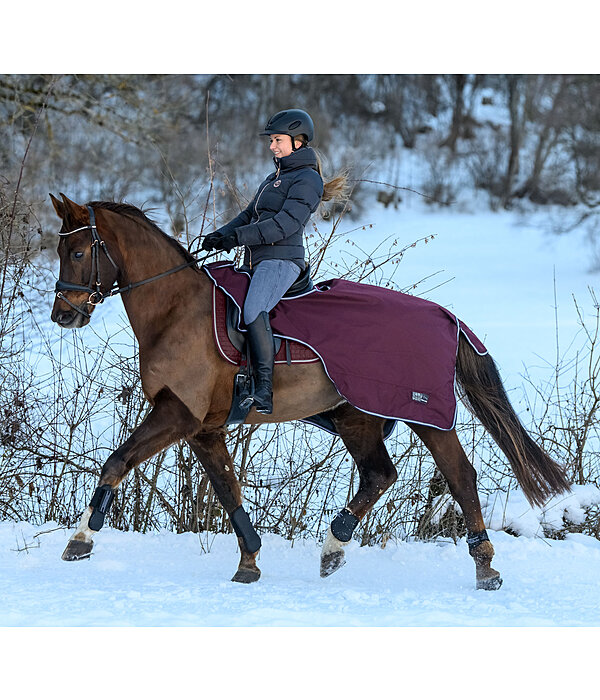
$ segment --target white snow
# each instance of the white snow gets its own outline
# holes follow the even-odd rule
[[[531,507],[519,488],[507,494],[497,493],[487,497],[482,503],[482,510],[486,524],[492,530],[508,529],[516,534],[528,537],[537,537],[563,529],[566,523],[578,525],[585,521],[585,508],[600,505],[600,489],[591,483],[585,485],[573,485],[571,493],[555,495],[541,507]]]
[[[250,627],[295,626],[353,627],[518,626],[600,626],[600,540],[574,533],[559,541],[536,537],[515,537],[502,532],[489,532],[496,552],[493,563],[504,579],[503,588],[494,592],[475,590],[474,565],[463,539],[460,543],[388,542],[387,547],[361,547],[353,541],[346,548],[347,565],[325,580],[319,577],[320,544],[310,540],[290,541],[265,533],[259,561],[263,577],[253,585],[231,583],[239,558],[235,535],[177,534],[163,531],[144,535],[105,528],[98,534],[92,559],[65,563],[60,557],[70,533],[50,523],[38,528],[26,523],[4,523],[0,523],[0,626],[171,626]]]

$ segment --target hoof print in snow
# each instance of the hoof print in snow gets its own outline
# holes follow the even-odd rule
[[[484,580],[478,581],[476,587],[479,590],[498,590],[502,586],[503,580],[499,577],[501,576],[497,576],[492,578]]]
[[[68,544],[61,557],[64,561],[75,561],[90,558],[91,552],[93,547],[93,543],[87,543],[76,540],[72,540]]]
[[[236,573],[231,580],[234,582],[244,583],[247,584],[255,582],[259,580],[261,572],[257,570],[239,569]]]
[[[344,552],[342,551],[337,551],[326,554],[321,557],[320,573],[321,579],[329,576],[346,564]]]

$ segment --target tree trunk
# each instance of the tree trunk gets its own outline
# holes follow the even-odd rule
[[[519,171],[519,157],[522,140],[525,121],[526,118],[522,106],[524,100],[523,95],[523,77],[518,75],[507,75],[508,91],[508,103],[511,121],[510,128],[510,151],[507,169],[504,181],[503,196],[503,206],[507,208],[510,203],[513,183],[515,178]]]
[[[524,184],[513,193],[512,197],[522,198],[535,192],[539,189],[541,175],[548,157],[557,141],[559,133],[562,127],[558,113],[565,94],[568,80],[566,76],[559,76],[559,86],[554,96],[551,107],[546,113],[544,117],[543,127],[540,133],[536,147],[533,167],[531,173]]]
[[[454,76],[454,102],[452,122],[450,133],[448,136],[440,145],[449,147],[452,152],[455,152],[456,144],[461,132],[465,118],[464,90],[467,83],[467,76],[463,74],[458,74]]]

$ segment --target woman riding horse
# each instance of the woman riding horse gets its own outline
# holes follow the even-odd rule
[[[246,246],[242,268],[252,275],[243,310],[243,319],[246,326],[251,359],[257,386],[251,399],[258,413],[272,414],[272,381],[274,361],[274,346],[269,314],[306,267],[303,233],[305,226],[322,201],[327,201],[344,191],[346,179],[343,174],[324,184],[319,159],[314,149],[307,145],[314,139],[314,125],[309,113],[299,109],[288,109],[277,113],[270,118],[261,134],[269,136],[276,169],[263,181],[249,205],[235,218],[205,238],[201,247],[206,251],[217,250],[229,252],[236,246]]]
[[[57,248],[61,266],[51,318],[63,328],[82,328],[90,322],[95,306],[104,299],[120,294],[139,347],[140,380],[152,410],[104,463],[94,494],[62,556],[68,562],[90,557],[95,535],[102,527],[119,486],[131,470],[174,443],[185,439],[198,457],[238,537],[241,559],[233,581],[252,583],[261,577],[256,561],[262,542],[242,504],[242,488],[226,443],[225,423],[230,410],[236,367],[221,356],[213,336],[214,285],[187,250],[148,219],[140,209],[124,203],[92,202],[82,206],[64,196],[51,199],[62,224]],[[331,521],[321,554],[320,576],[329,576],[344,564],[344,550],[358,525],[397,478],[397,470],[384,444],[384,412],[404,421],[427,446],[464,515],[469,551],[475,562],[477,588],[497,591],[503,580],[491,565],[494,551],[487,534],[477,490],[476,472],[459,442],[455,428],[437,427],[435,417],[426,420],[421,412],[423,393],[413,392],[408,416],[388,399],[377,412],[365,413],[343,398],[321,363],[280,364],[276,371],[276,405],[272,417],[251,412],[244,423],[251,425],[298,420],[326,412],[352,457],[359,473],[358,488],[343,510]],[[475,343],[453,314],[430,302],[389,290],[384,292],[411,306],[410,314],[416,324],[434,331],[429,342],[412,351],[409,343],[395,344],[381,370],[385,376],[407,367],[414,373],[440,365],[446,378],[435,391],[442,396],[444,386],[460,386],[465,401],[507,457],[528,500],[542,506],[551,495],[570,490],[564,469],[533,441],[513,410],[492,357]],[[388,313],[389,323],[399,332],[402,313]],[[430,353],[438,345],[446,348],[444,363]],[[455,420],[455,396],[452,390],[449,421]],[[431,326],[430,318],[446,319],[442,325]],[[400,390],[399,397],[411,395]]]

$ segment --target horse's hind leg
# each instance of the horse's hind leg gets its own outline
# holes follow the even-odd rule
[[[320,573],[321,577],[329,576],[345,563],[344,546],[350,541],[353,532],[358,523],[373,506],[383,493],[393,484],[397,477],[397,473],[383,442],[383,432],[384,420],[378,417],[363,413],[347,404],[329,413],[342,440],[355,461],[359,472],[359,487],[354,497],[332,522],[322,549]]]
[[[444,431],[425,426],[409,423],[409,427],[421,438],[431,453],[437,466],[446,479],[452,495],[459,505],[465,518],[469,551],[475,562],[476,568],[476,585],[478,589],[495,590],[501,587],[502,581],[499,572],[490,566],[494,553],[493,547],[487,536],[476,485],[477,473],[467,458],[454,430]]]
[[[242,506],[241,488],[235,473],[231,457],[226,447],[223,429],[208,433],[199,433],[187,441],[200,461],[208,476],[215,492],[221,503],[227,512],[238,539],[241,555],[240,563],[232,581],[244,583],[252,583],[260,578],[261,573],[256,563],[256,557],[261,545],[261,541]]]
[[[180,400],[170,390],[164,389],[156,396],[154,406],[146,418],[133,432],[126,442],[110,455],[103,467],[98,486],[81,520],[78,528],[69,541],[62,556],[62,560],[73,561],[90,557],[93,546],[93,535],[103,527],[104,519],[112,504],[115,490],[131,469],[177,441],[196,431],[199,427],[199,423]]]

